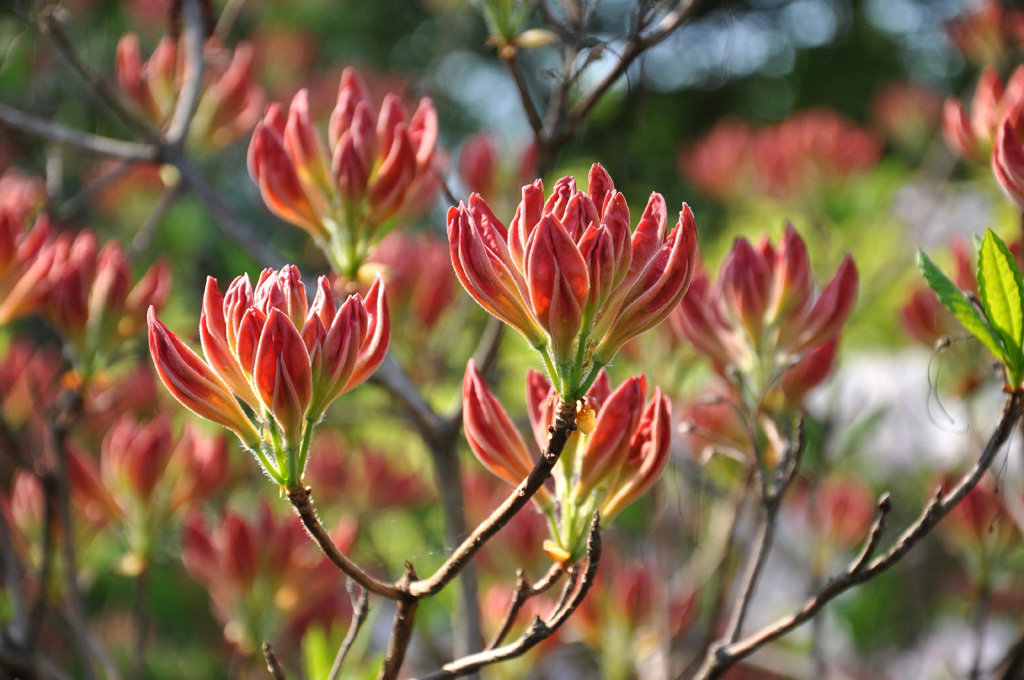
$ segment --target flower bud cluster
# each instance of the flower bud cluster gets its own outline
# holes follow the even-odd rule
[[[313,125],[307,90],[298,91],[286,112],[280,104],[271,104],[255,131],[249,148],[248,169],[269,209],[282,219],[308,232],[325,252],[338,273],[354,281],[359,268],[387,222],[412,201],[424,184],[433,181],[432,168],[438,131],[436,113],[430,99],[422,99],[411,118],[397,96],[388,93],[375,117],[367,88],[355,70],[348,67],[342,75],[336,105],[329,121],[327,145]]]
[[[571,434],[553,473],[554,489],[542,488],[534,498],[536,506],[549,517],[553,539],[546,544],[548,555],[559,562],[574,562],[582,556],[592,512],[599,509],[604,522],[609,521],[651,487],[660,476],[668,461],[671,439],[671,404],[658,387],[646,403],[646,378],[634,375],[613,391],[606,373],[602,370],[581,403],[581,410],[597,412],[591,427],[582,426]],[[475,455],[493,474],[515,486],[526,478],[534,466],[537,455],[531,451],[501,404],[489,389],[472,360],[467,365],[463,386],[463,421],[468,441]],[[531,371],[528,376],[527,407],[537,452],[546,450],[559,398],[558,393],[541,373]]]
[[[189,141],[208,150],[214,150],[226,146],[251,130],[256,123],[264,105],[264,92],[255,82],[253,70],[255,53],[251,44],[241,43],[232,50],[222,45],[215,39],[209,39],[204,46],[204,77],[196,110],[189,129]],[[147,60],[143,60],[138,40],[134,34],[126,34],[118,43],[116,61],[116,79],[126,97],[145,118],[162,127],[172,118],[186,79],[185,48],[181,38],[164,37]]]
[[[463,286],[486,310],[520,332],[541,355],[560,396],[573,401],[582,397],[602,366],[608,364],[625,342],[664,321],[686,292],[696,257],[696,226],[692,212],[685,203],[672,233],[667,232],[667,206],[662,195],[653,192],[635,231],[631,233],[629,209],[605,169],[596,163],[590,170],[588,191],[579,191],[572,176],[559,179],[547,200],[540,180],[522,188],[522,200],[507,229],[478,194],[448,212],[448,231],[452,263]]]
[[[231,429],[257,456],[267,473],[277,482],[289,487],[300,482],[314,428],[334,399],[365,381],[381,362],[387,350],[390,325],[384,286],[379,277],[364,298],[354,293],[338,308],[326,277],[319,278],[316,297],[310,305],[298,269],[293,264],[279,270],[265,269],[254,289],[247,275],[237,277],[223,295],[212,277],[207,280],[199,329],[205,360],[188,347],[149,311],[149,346],[160,377],[172,395],[193,412]]]

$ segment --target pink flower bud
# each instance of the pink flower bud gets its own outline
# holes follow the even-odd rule
[[[156,318],[154,310],[150,308],[148,316],[150,349],[156,369],[168,391],[184,406],[198,415],[233,430],[244,443],[251,444],[259,440],[259,435],[226,386],[212,369],[172,333]]]
[[[851,256],[846,255],[836,275],[822,292],[818,299],[807,313],[807,323],[797,340],[796,351],[826,343],[837,336],[850,313],[856,300],[858,281],[857,270]]]
[[[972,128],[970,118],[960,103],[953,98],[948,98],[943,106],[942,129],[947,146],[959,157],[965,159],[976,159],[980,153],[977,139]]]
[[[470,191],[492,200],[496,198],[494,192],[496,181],[497,162],[496,151],[493,140],[487,134],[478,134],[468,140],[464,145],[460,154],[459,169],[460,174]]]
[[[273,309],[268,317],[261,334],[256,354],[252,379],[258,395],[265,408],[272,414],[281,427],[288,442],[293,446],[298,443],[302,427],[302,422],[312,397],[312,379],[309,356],[302,338],[295,326],[280,309]]]
[[[602,505],[602,515],[610,521],[624,508],[649,489],[657,481],[669,460],[671,438],[671,406],[668,398],[662,395],[660,388],[656,387],[652,400],[648,404],[630,442],[628,459],[623,464],[620,475],[608,497]]]
[[[469,360],[463,382],[463,421],[467,439],[474,453],[483,465],[494,474],[512,485],[517,485],[527,477],[534,466],[534,462],[527,450],[522,438],[503,407],[489,389],[476,368],[474,360]],[[542,490],[537,497],[545,497],[545,504],[551,503],[546,491]]]
[[[579,498],[584,498],[596,487],[618,476],[629,455],[631,438],[636,429],[643,411],[646,391],[646,379],[642,376],[633,376],[617,388],[600,407],[594,431],[588,436],[582,459],[580,480],[574,495]]]
[[[998,129],[992,159],[992,169],[996,178],[1004,192],[1020,209],[1024,210],[1024,146],[1018,133],[1014,128],[1010,120],[1006,120]]]
[[[328,233],[312,202],[303,187],[295,167],[287,153],[282,139],[267,123],[257,125],[249,151],[249,161],[250,173],[259,186],[261,194],[269,209],[279,217],[305,230],[315,238],[327,238]]]
[[[144,424],[136,422],[130,416],[124,416],[117,422],[104,439],[101,448],[101,474],[106,486],[112,489],[122,488],[126,482],[134,496],[146,504],[150,501],[157,484],[163,475],[171,456],[172,440],[169,423],[163,416]]]
[[[587,265],[575,244],[566,231],[554,217],[546,216],[541,221],[533,233],[527,246],[524,272],[527,279],[533,312],[541,326],[550,335],[554,355],[557,362],[564,363],[571,360],[572,342],[580,330],[584,305],[588,296],[589,282]]]

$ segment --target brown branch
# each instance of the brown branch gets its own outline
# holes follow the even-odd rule
[[[384,664],[378,676],[378,680],[395,680],[402,666],[411,637],[416,613],[418,606],[418,599],[409,594],[409,585],[417,580],[415,571],[411,563],[406,562],[405,571],[402,578],[397,585],[403,593],[402,597],[398,600],[390,637],[385,656]]]
[[[11,611],[11,621],[9,627],[16,642],[23,644],[29,634],[29,622],[26,598],[22,584],[24,569],[17,557],[10,538],[12,534],[12,528],[8,523],[4,513],[0,511],[0,563],[2,563],[2,579],[9,599]],[[0,630],[0,638],[5,633]]]
[[[97,676],[93,665],[85,614],[84,600],[78,578],[76,549],[74,537],[74,524],[71,511],[70,484],[68,473],[66,438],[70,429],[79,416],[83,405],[80,393],[72,390],[65,390],[58,397],[47,419],[47,440],[56,460],[53,472],[53,489],[55,497],[48,501],[54,503],[61,528],[59,539],[64,575],[65,597],[67,604],[67,619],[73,634],[72,638],[81,663],[83,676],[88,680],[96,680]]]
[[[485,666],[520,656],[556,632],[568,619],[585,598],[596,576],[601,554],[600,523],[596,512],[591,523],[586,550],[587,564],[578,588],[563,606],[556,608],[546,619],[535,618],[527,630],[514,642],[504,646],[470,655],[446,664],[440,669],[419,678],[419,680],[445,680],[470,674]]]
[[[427,402],[402,366],[395,359],[393,353],[389,351],[377,369],[368,380],[380,386],[401,402],[422,438],[432,448],[443,439],[444,421]]]
[[[636,34],[627,42],[616,65],[589,93],[579,100],[569,113],[565,127],[574,133],[588,113],[604,94],[626,71],[638,57],[667,38],[680,27],[689,18],[700,4],[701,0],[680,1],[673,10],[664,16],[654,31],[646,35]]]
[[[262,651],[268,671],[275,680],[287,680],[287,675],[277,658],[269,641],[264,641],[262,645]]]
[[[739,593],[739,599],[732,613],[725,637],[731,643],[739,639],[746,616],[755,593],[760,576],[766,563],[772,547],[777,523],[777,506],[773,504],[765,509],[765,513],[761,520],[756,541],[751,553]]]
[[[324,553],[347,577],[366,590],[393,600],[400,600],[406,595],[399,587],[380,581],[369,575],[339,549],[320,521],[313,505],[310,487],[298,485],[287,489],[287,495],[308,532]]]
[[[812,596],[794,613],[780,619],[743,639],[710,649],[704,663],[695,677],[700,680],[713,680],[721,677],[730,666],[752,654],[763,646],[787,634],[813,617],[826,605],[842,593],[877,576],[896,564],[912,549],[978,484],[1013,431],[1024,410],[1024,393],[1014,392],[1006,401],[999,421],[984,450],[971,470],[965,474],[954,488],[946,494],[940,491],[924,510],[917,520],[900,535],[888,551],[872,560],[864,559],[864,552],[873,551],[879,540],[876,536],[884,529],[883,518],[877,520],[870,533],[864,550],[843,572],[834,577]],[[880,513],[884,515],[887,511],[880,505]]]
[[[433,595],[450,582],[488,540],[507,524],[510,519],[529,502],[532,497],[544,484],[562,452],[570,434],[575,430],[575,403],[561,402],[553,424],[549,429],[548,447],[529,474],[491,515],[473,531],[470,535],[431,577],[411,583],[409,593],[418,598]]]
[[[353,613],[350,625],[334,659],[327,680],[338,680],[344,661],[352,647],[358,634],[368,615],[368,600],[367,591],[349,581],[348,586],[349,594],[353,604]]]
[[[498,52],[512,76],[518,92],[524,112],[538,142],[542,140],[544,132],[544,124],[533,101],[518,62],[517,49],[514,45],[498,46]]]
[[[0,102],[0,124],[59,143],[75,147],[95,154],[135,161],[155,161],[158,156],[158,149],[154,145],[125,141],[83,132],[16,109]]]
[[[492,650],[498,647],[511,631],[519,612],[524,604],[531,598],[548,590],[558,581],[565,572],[564,564],[554,563],[542,579],[531,586],[526,579],[522,569],[517,571],[517,584],[513,594],[513,598],[502,622],[498,630],[485,649]]]

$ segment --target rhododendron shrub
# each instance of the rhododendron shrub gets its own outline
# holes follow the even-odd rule
[[[948,15],[918,2],[912,32],[896,3],[532,2],[254,3],[199,0],[128,0],[122,3],[22,2],[0,18],[4,60],[0,69],[0,677],[38,680],[566,678],[724,679],[1020,677],[1024,474],[1018,453],[1024,415],[1024,12],[993,0]]]

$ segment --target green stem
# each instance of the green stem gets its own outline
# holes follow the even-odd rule
[[[544,362],[547,373],[552,383],[559,395],[564,394],[565,390],[564,384],[547,351],[547,345],[534,346],[540,354]]]
[[[315,424],[315,420],[311,418],[307,417],[304,431],[302,441],[300,446],[299,455],[298,477],[297,482],[301,483],[301,477],[304,472],[311,443],[312,434]]]
[[[590,388],[605,364],[595,360],[587,376],[580,385],[576,391],[574,399],[578,399],[585,395]]]
[[[284,485],[285,481],[279,470],[271,463],[269,459],[262,451],[262,446],[258,443],[254,445],[243,443],[243,447],[248,450],[256,456],[260,464],[271,478],[280,485]]]

